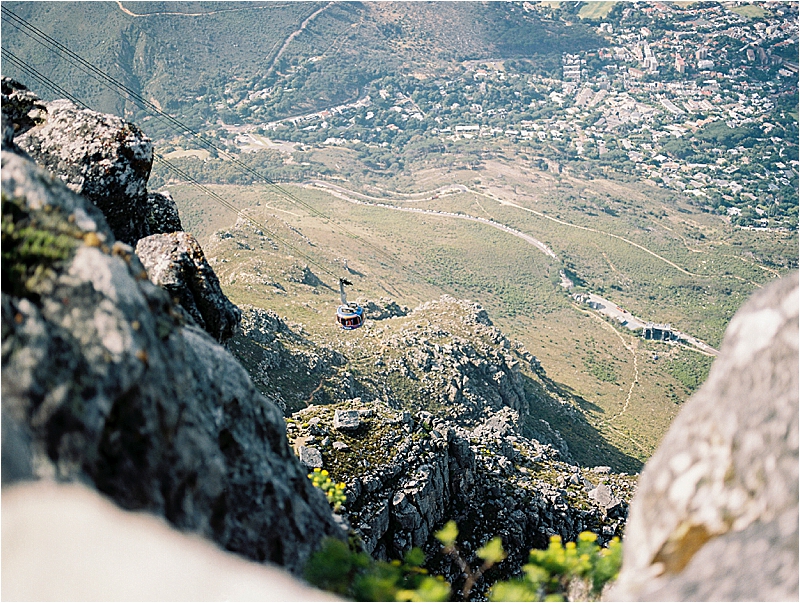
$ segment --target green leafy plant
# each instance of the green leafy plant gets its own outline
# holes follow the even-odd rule
[[[621,563],[622,547],[618,538],[612,539],[607,549],[597,545],[597,535],[590,532],[584,532],[579,535],[577,542],[569,542],[563,545],[559,536],[552,536],[547,550],[531,550],[529,563],[523,566],[524,576],[520,579],[496,583],[491,589],[489,595],[491,601],[563,601],[568,591],[573,588],[584,586],[587,591],[587,598],[597,599],[606,583],[617,577]]]
[[[332,539],[324,539],[321,550],[312,556],[305,570],[305,578],[315,586],[359,601],[443,601],[452,598],[451,587],[441,576],[430,576],[423,566],[426,557],[420,548],[412,548],[402,560],[388,562],[376,561],[364,552],[357,552],[355,545]],[[614,538],[606,549],[597,544],[597,534],[582,532],[576,541],[563,545],[559,536],[553,536],[546,550],[531,550],[528,564],[522,567],[523,577],[495,583],[487,593],[491,601],[564,601],[569,593],[571,599],[597,600],[606,584],[617,577],[621,565],[622,547],[618,538]],[[458,529],[455,521],[449,521],[434,535],[442,545],[442,552],[454,558],[466,579],[458,598],[467,601],[474,586],[486,571],[506,558],[500,537],[493,538],[475,552],[483,563],[476,569],[472,569],[457,548]]]
[[[374,560],[366,553],[353,551],[347,543],[333,539],[324,539],[321,550],[312,556],[305,570],[305,578],[313,585],[349,598],[361,601],[445,601],[450,595],[450,585],[441,577],[431,577],[425,569],[420,567],[425,561],[424,553],[418,548],[411,549],[405,556],[404,561],[396,560],[388,563]]]
[[[340,482],[335,484],[331,479],[328,470],[316,468],[308,476],[314,486],[322,490],[325,494],[329,503],[333,506],[334,511],[338,511],[346,501],[346,495],[344,494],[345,484]]]
[[[462,592],[463,599],[467,599],[476,581],[491,567],[506,558],[506,554],[502,546],[502,540],[496,536],[476,551],[477,556],[483,560],[483,564],[477,569],[473,571],[461,555],[456,543],[458,532],[456,522],[451,520],[446,523],[441,530],[435,533],[435,537],[442,543],[444,553],[449,555],[455,560],[466,577]]]

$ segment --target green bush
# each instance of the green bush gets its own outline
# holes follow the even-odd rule
[[[322,490],[334,511],[338,511],[342,505],[346,502],[346,498],[344,491],[346,487],[344,483],[335,483],[330,479],[328,470],[316,468],[308,476],[314,486]]]
[[[396,560],[389,563],[374,560],[364,552],[354,552],[348,544],[334,539],[326,539],[320,551],[313,555],[305,569],[305,578],[315,586],[358,601],[446,601],[450,593],[450,585],[440,577],[430,577],[426,570],[420,567],[425,561],[424,553],[417,547],[408,552],[403,561]]]
[[[523,566],[524,577],[505,582],[499,582],[491,588],[489,595],[491,601],[563,601],[570,588],[575,586],[575,581],[582,581],[588,588],[588,596],[596,600],[599,596],[605,584],[617,577],[621,563],[622,547],[618,538],[614,538],[605,550],[596,543],[597,535],[589,532],[584,532],[579,535],[577,543],[569,542],[563,547],[559,536],[551,537],[549,548],[543,551],[533,549],[530,554],[529,563]]]
[[[319,588],[359,601],[442,601],[454,598],[450,585],[441,576],[431,577],[424,568],[425,554],[418,548],[411,549],[402,561],[383,562],[372,559],[367,553],[354,551],[354,546],[335,539],[325,539],[321,550],[312,556],[306,568],[305,578]],[[564,601],[568,592],[577,593],[589,600],[597,600],[606,584],[617,577],[621,563],[622,547],[618,538],[614,538],[607,549],[597,545],[597,534],[582,532],[576,542],[569,542],[563,547],[559,536],[552,536],[548,550],[531,550],[528,564],[522,567],[523,577],[495,583],[488,592],[491,601]],[[457,599],[468,600],[473,586],[488,569],[507,558],[500,537],[494,537],[475,552],[483,562],[476,570],[469,566],[457,548],[458,529],[454,521],[450,521],[434,535],[442,545],[442,552],[455,560],[467,579]]]

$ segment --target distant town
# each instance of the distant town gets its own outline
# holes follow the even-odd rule
[[[458,77],[412,74],[389,76],[370,83],[357,100],[312,113],[267,121],[270,91],[229,87],[217,108],[242,117],[238,120],[220,121],[218,134],[234,153],[275,147],[275,141],[299,142],[300,148],[345,145],[360,150],[363,161],[376,169],[402,169],[403,154],[445,153],[473,139],[486,145],[510,145],[551,171],[576,170],[591,176],[618,172],[679,193],[703,210],[719,214],[742,228],[796,230],[798,221],[798,133],[797,83],[798,3],[788,2],[737,3],[683,2],[628,3],[600,2],[585,4],[576,18],[585,20],[607,42],[604,48],[563,54],[559,71],[538,71],[533,61],[467,61]],[[558,2],[523,2],[517,10],[546,18],[566,18],[557,13]]]

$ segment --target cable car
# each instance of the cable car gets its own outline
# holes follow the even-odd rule
[[[363,326],[363,308],[356,304],[347,302],[346,295],[344,288],[345,284],[351,287],[352,283],[346,279],[340,278],[340,288],[341,304],[337,309],[337,321],[343,330],[353,330]]]

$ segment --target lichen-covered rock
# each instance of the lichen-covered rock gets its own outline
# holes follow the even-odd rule
[[[734,317],[726,332],[722,347],[705,384],[686,404],[642,474],[626,531],[623,570],[612,598],[627,600],[774,600],[798,600],[798,277],[796,273],[757,292]]]
[[[361,424],[361,421],[357,410],[337,410],[334,415],[333,426],[336,429],[342,431],[357,431]]]
[[[115,241],[101,213],[82,197],[72,193],[57,179],[18,154],[2,152],[3,226],[2,361],[3,467],[11,458],[15,478],[49,477],[91,483],[125,508],[146,510],[164,516],[178,528],[207,536],[223,547],[259,561],[268,560],[298,572],[324,535],[342,535],[323,495],[306,479],[306,471],[289,448],[281,412],[258,393],[242,366],[204,331],[184,321],[166,292],[149,281],[143,266],[128,245]],[[45,245],[26,245],[32,237]]]
[[[147,234],[146,219],[148,208],[146,186],[153,160],[152,142],[136,126],[117,117],[79,108],[68,100],[57,100],[46,104],[47,109],[44,121],[15,138],[15,142],[40,165],[60,177],[71,190],[84,196],[101,210],[116,239],[132,245],[142,236]]]
[[[321,454],[319,450],[313,447],[300,446],[298,451],[298,455],[301,462],[310,469],[316,468],[320,468],[323,466],[323,462]]]
[[[7,146],[13,145],[13,138],[26,132],[35,126],[44,121],[47,111],[44,102],[24,85],[8,77],[2,77],[2,113],[4,121],[3,144]]]
[[[237,331],[242,312],[223,293],[216,275],[206,260],[202,250],[194,236],[185,232],[172,232],[167,234],[152,235],[139,240],[136,246],[136,253],[144,265],[152,282],[164,288],[172,295],[197,323],[219,341],[226,341]]]
[[[177,206],[174,200],[169,192],[166,191],[162,192],[150,192],[147,196],[146,235],[151,235],[178,232],[183,230]]]

